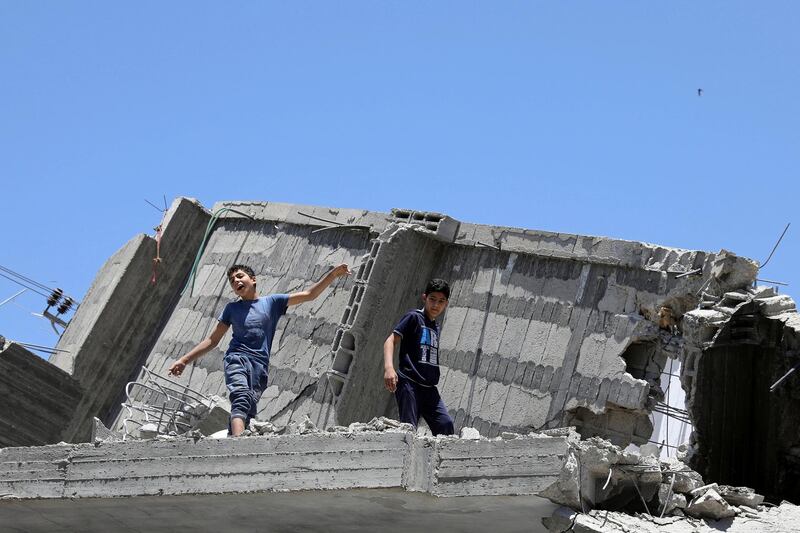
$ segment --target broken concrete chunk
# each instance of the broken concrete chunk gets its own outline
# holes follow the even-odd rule
[[[94,416],[93,423],[91,441],[96,444],[104,442],[114,442],[123,440],[122,435],[109,429],[103,424],[101,420]]]
[[[751,293],[754,299],[763,299],[772,297],[776,295],[775,289],[770,286],[759,286],[750,289],[750,293]]]
[[[766,316],[774,316],[789,311],[793,311],[797,308],[792,298],[786,295],[779,295],[772,297],[766,298],[759,300],[760,308],[761,313]]]
[[[553,437],[566,437],[570,441],[580,441],[581,439],[580,435],[577,431],[575,426],[566,426],[568,427],[563,427],[546,430],[536,431],[531,432],[530,435],[543,435]]]
[[[669,458],[661,461],[663,472],[662,483],[670,483],[673,474],[675,474],[675,481],[673,485],[673,491],[677,493],[688,494],[694,490],[704,486],[704,482],[701,475],[676,458]]]
[[[224,439],[228,437],[228,430],[221,430],[208,436],[208,438],[215,439]]]
[[[685,511],[690,516],[697,518],[716,520],[733,517],[736,513],[722,496],[713,488],[702,487],[696,490],[700,495],[690,502]],[[703,489],[707,489],[703,492],[702,492]]]
[[[268,434],[272,434],[277,433],[280,429],[268,421],[260,421],[252,418],[249,425],[249,429],[254,433],[262,435]]]
[[[158,428],[157,424],[153,423],[147,423],[142,425],[139,429],[139,438],[144,439],[151,439],[155,438],[158,434]]]
[[[557,481],[538,494],[554,502],[578,510],[585,506],[594,507],[602,505],[610,509],[624,509],[629,503],[641,507],[639,503],[642,499],[649,501],[656,495],[662,480],[661,469],[657,458],[625,452],[609,442],[597,437],[593,437],[585,441],[569,442],[569,449],[564,465]]]
[[[710,490],[718,491],[719,487],[717,483],[712,483],[696,488],[689,492],[692,497],[698,497]]]
[[[393,428],[395,429],[400,428],[404,428],[411,425],[403,422],[382,416],[377,419],[382,422],[386,428]]]
[[[308,415],[305,415],[304,420],[298,426],[298,434],[305,434],[319,432],[316,426],[313,422]]]
[[[660,449],[658,445],[654,444],[645,444],[640,447],[640,454],[643,456],[647,456],[660,457]]]
[[[470,427],[463,427],[461,430],[460,436],[462,439],[475,440],[480,440],[481,436],[478,430],[474,428]]]
[[[687,498],[682,494],[676,493],[673,488],[670,487],[670,484],[662,483],[659,488],[658,497],[658,505],[654,512],[654,513],[659,515],[664,514],[669,515],[676,509],[685,509],[687,506]]]
[[[358,432],[365,431],[369,429],[367,424],[362,422],[352,422],[348,427],[348,431],[351,432]]]
[[[381,418],[375,417],[367,423],[368,428],[377,431],[383,431],[386,429],[386,425]]]
[[[754,489],[746,487],[736,487],[724,485],[720,485],[718,491],[719,493],[729,504],[739,506],[747,506],[755,509],[764,502],[764,496],[757,494]]]
[[[228,427],[231,407],[227,399],[217,396],[211,396],[209,401],[201,403],[196,409],[198,420],[192,424],[193,428],[198,430],[204,435],[209,435]]]
[[[724,294],[723,299],[726,300],[730,300],[736,302],[745,302],[750,300],[751,296],[745,292],[731,291],[733,292],[728,292]]]

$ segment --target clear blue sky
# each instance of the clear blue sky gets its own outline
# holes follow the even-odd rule
[[[624,238],[712,252],[724,248],[763,261],[787,222],[795,222],[762,276],[791,283],[784,291],[799,296],[800,222],[795,220],[800,162],[800,4],[792,1],[636,2],[595,1],[445,2],[16,2],[0,1],[0,178],[3,182],[0,264],[82,299],[100,265],[127,240],[158,225],[160,214],[143,201],[193,195],[209,208],[216,200],[247,199],[387,210],[394,206],[439,211],[466,221]],[[27,294],[0,308],[0,334],[25,342],[54,345],[56,338],[44,321],[29,314],[44,309],[43,297]],[[0,302],[18,287],[0,277]]]

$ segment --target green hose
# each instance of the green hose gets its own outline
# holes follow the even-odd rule
[[[204,251],[209,237],[215,224],[222,214],[229,211],[239,214],[252,220],[256,219],[252,216],[232,208],[223,207],[212,213],[211,219],[209,221],[202,241],[198,250],[194,261],[186,284],[180,294],[183,296],[188,287],[190,290],[190,296],[193,291],[197,268]]]

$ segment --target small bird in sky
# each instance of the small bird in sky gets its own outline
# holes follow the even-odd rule
[[[702,88],[698,88],[697,90],[697,94],[698,96],[702,96],[703,94],[703,90]]]

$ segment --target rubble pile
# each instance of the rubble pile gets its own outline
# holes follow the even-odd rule
[[[549,530],[555,532],[574,531],[578,533],[624,531],[650,531],[687,532],[718,531],[717,525],[724,525],[726,531],[796,531],[800,523],[800,508],[784,501],[778,508],[764,503],[764,497],[749,488],[704,483],[702,476],[676,458],[659,459],[657,447],[644,447],[641,454],[623,450],[598,436],[582,441],[570,438],[566,460],[558,480],[539,495],[563,506],[542,521]]]

